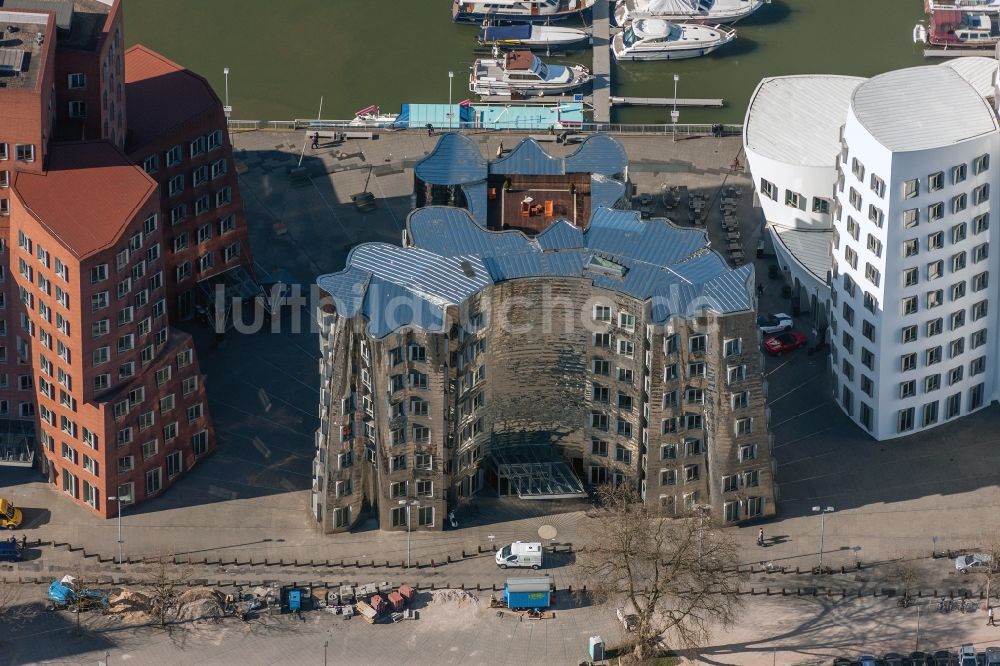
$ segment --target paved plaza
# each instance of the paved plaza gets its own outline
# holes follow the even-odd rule
[[[482,498],[458,507],[459,529],[408,535],[370,529],[328,537],[313,530],[308,507],[318,400],[318,354],[310,307],[301,307],[255,333],[231,334],[217,347],[207,329],[194,328],[220,448],[161,497],[126,512],[122,520],[126,558],[171,554],[192,559],[386,562],[440,560],[495,543],[536,538],[541,525],[556,527],[556,543],[580,546],[597,537],[585,504],[544,504]],[[758,525],[733,529],[743,545],[742,564],[768,562],[805,571],[819,563],[821,523],[812,506],[834,507],[825,524],[823,564],[836,567],[911,558],[928,589],[976,588],[946,559],[930,559],[931,552],[977,547],[1000,528],[1000,492],[995,481],[999,465],[1000,412],[996,406],[928,433],[877,443],[842,416],[832,399],[824,349],[812,354],[804,349],[766,363],[779,499],[779,517],[763,524],[767,547],[754,545]],[[377,140],[359,140],[302,152],[303,133],[250,132],[233,136],[258,275],[263,283],[282,281],[309,287],[316,275],[342,269],[349,249],[366,240],[399,243],[412,202],[412,165],[438,141],[425,133],[382,133]],[[314,613],[301,626],[248,628],[238,624],[186,634],[183,642],[159,632],[106,627],[62,654],[31,657],[31,632],[0,645],[0,664],[50,659],[66,663],[93,663],[107,648],[135,663],[322,663],[322,643],[329,640],[329,663],[446,663],[514,663],[537,647],[550,663],[578,663],[590,633],[612,632],[605,613],[591,607],[562,611],[555,620],[517,628],[487,613],[425,637],[420,622],[382,628]],[[880,600],[834,600],[753,596],[745,618],[734,631],[721,633],[701,659],[706,663],[816,663],[821,656],[881,649],[912,650],[915,611]],[[712,197],[726,184],[743,188],[742,235],[750,258],[762,231],[747,176],[730,168],[740,154],[740,138],[625,137],[621,138],[630,158],[629,176],[638,193],[659,194],[665,185],[682,185]],[[0,492],[26,511],[26,538],[69,543],[109,558],[117,554],[117,521],[103,521],[66,501],[34,471],[0,468]],[[212,576],[401,581],[402,575],[442,585],[503,580],[487,555],[450,565],[417,571],[329,569],[296,571],[295,567],[215,567]],[[45,545],[31,551],[29,561],[0,569],[0,576],[42,576],[81,569],[127,575],[130,570]],[[946,647],[968,639],[989,644],[982,614],[940,616],[925,609],[923,634]],[[767,279],[768,257],[756,260],[762,310],[789,311],[778,280]],[[814,584],[856,588],[891,581],[887,564],[858,576]],[[475,136],[489,154],[514,146],[519,137],[487,133]],[[558,586],[578,585],[571,555],[550,570]],[[351,195],[371,190],[378,198],[376,211],[361,214],[351,203]],[[755,577],[754,586],[809,585],[808,574],[792,578]],[[358,646],[380,637],[390,638],[376,656]],[[50,616],[53,626],[35,626],[33,631],[61,632],[67,628]],[[724,248],[717,223],[707,225],[713,244]],[[796,329],[810,334],[811,314],[803,313]],[[25,594],[41,595],[42,587],[27,586]],[[553,153],[566,149],[548,142]]]

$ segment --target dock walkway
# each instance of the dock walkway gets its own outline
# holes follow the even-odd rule
[[[593,71],[594,77],[592,99],[593,116],[596,123],[611,123],[611,64],[610,41],[610,22],[611,0],[597,0],[593,7],[592,12],[593,23],[592,27]]]
[[[617,106],[645,106],[666,107],[670,106],[687,107],[720,108],[724,106],[724,99],[716,99],[678,98],[665,98],[620,96],[610,97],[610,104]]]

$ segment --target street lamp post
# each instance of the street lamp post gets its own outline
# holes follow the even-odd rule
[[[116,501],[117,507],[117,532],[118,554],[118,564],[122,564],[123,560],[123,543],[121,517],[122,505],[123,501],[128,501],[129,497],[119,496],[108,496],[107,500],[112,501]]]
[[[229,118],[231,114],[232,108],[229,103],[228,78],[230,71],[229,67],[224,67],[223,71],[225,78],[225,101],[224,112],[227,119]]]
[[[834,507],[830,506],[823,508],[819,506],[812,507],[812,511],[821,515],[821,537],[819,559],[819,567],[821,574],[823,569],[823,559],[825,535],[825,515],[834,511]]]
[[[677,109],[677,94],[679,79],[679,74],[674,73],[673,77],[674,85],[673,108],[671,112],[671,119],[673,127],[673,141],[676,141],[677,124],[679,117],[679,113]]]
[[[398,500],[398,504],[406,508],[407,543],[406,568],[410,568],[410,543],[411,521],[411,508],[419,505],[418,501],[416,500],[409,501],[404,499],[405,500]]]
[[[327,666],[327,651],[329,643],[330,642],[326,641],[324,643],[324,666]]]
[[[449,122],[449,129],[453,128],[453,118],[452,99],[453,101],[452,92],[452,84],[454,76],[454,71],[448,71],[449,87],[449,108],[448,112]]]

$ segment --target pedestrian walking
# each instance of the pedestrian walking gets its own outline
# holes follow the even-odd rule
[[[762,283],[757,283],[757,288],[756,286],[758,296],[762,296],[764,289]]]
[[[314,149],[318,149],[319,147],[319,140],[320,136],[318,132],[315,132],[312,138],[312,143],[311,148]]]
[[[991,605],[988,609],[988,617],[987,626],[996,626],[995,621],[994,615],[994,611]]]
[[[764,545],[764,533],[762,528],[760,528],[758,533],[757,540],[757,545],[761,547],[765,546]]]
[[[22,535],[22,551],[26,550],[27,540],[26,535]]]

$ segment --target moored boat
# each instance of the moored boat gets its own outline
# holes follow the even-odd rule
[[[680,24],[660,19],[641,18],[627,24],[624,30],[613,37],[611,48],[617,61],[651,61],[684,59],[707,55],[736,38],[736,31],[732,29],[725,29],[720,26],[711,26],[696,24]]]
[[[485,20],[498,21],[547,22],[551,20],[559,20],[582,12],[592,7],[596,0],[452,0],[452,19],[457,22],[473,22],[480,23]]]
[[[948,48],[974,48],[991,47],[1000,42],[1000,0],[978,0],[971,2],[964,0],[956,0],[952,2],[939,2],[935,0],[927,0],[925,4],[927,15],[926,28],[920,24],[914,27],[913,36],[915,41],[924,41],[932,45]]]
[[[479,33],[478,40],[481,45],[497,45],[518,46],[532,48],[563,47],[582,42],[589,39],[589,33],[579,29],[546,25],[523,24],[519,25],[496,26],[488,25],[482,27]]]
[[[347,124],[354,127],[376,127],[380,128],[392,126],[399,114],[382,114],[378,105],[372,105],[355,112],[355,117]]]
[[[619,27],[639,18],[657,18],[672,21],[702,21],[714,24],[727,24],[748,17],[770,0],[617,0],[613,14]]]
[[[471,92],[486,96],[536,96],[560,94],[577,88],[592,80],[592,76],[587,68],[581,65],[564,66],[546,64],[528,50],[520,50],[500,55],[495,47],[493,57],[476,60],[471,71],[469,88]]]

